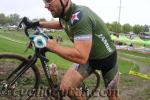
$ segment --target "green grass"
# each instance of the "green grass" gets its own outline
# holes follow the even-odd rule
[[[150,58],[150,55],[149,54],[145,54],[138,52],[134,51],[122,50],[124,51],[121,50],[117,50],[121,53],[125,53],[131,55],[136,55],[137,56]]]
[[[0,46],[1,44],[0,48],[0,52],[9,52],[16,53],[22,55],[26,57],[29,55],[31,55],[35,52],[32,50],[28,50],[27,52],[23,52],[25,51],[25,44],[16,43],[11,41],[8,41],[4,39],[0,39]],[[56,63],[57,64],[59,68],[66,69],[70,66],[71,62],[68,61],[60,57],[55,54],[48,52],[47,55],[47,57],[50,61],[50,63]],[[39,62],[38,63],[39,65]]]
[[[21,33],[17,31],[9,31],[7,32],[6,30],[5,34],[3,31],[0,31],[0,35],[7,37],[9,37],[11,39],[19,41],[23,41],[23,43],[19,43],[5,39],[4,38],[0,38],[0,52],[9,52],[16,53],[22,55],[26,57],[29,55],[32,55],[34,52],[34,50],[30,49],[26,52],[24,52],[26,48],[26,39],[25,35],[21,32]],[[47,52],[47,57],[50,61],[50,63],[55,63],[59,66],[57,67],[63,69],[68,69],[72,63],[71,62],[64,59],[60,57],[55,54],[49,52],[48,54]],[[65,45],[65,44],[70,46],[71,44],[72,43],[68,43],[64,41],[65,42],[61,44]],[[56,33],[51,34],[54,36],[54,39],[57,35],[54,34]],[[37,64],[40,65],[40,64],[39,60]],[[61,34],[65,35],[64,33]],[[68,40],[67,40],[67,41],[71,42]]]
[[[21,41],[23,43],[20,43],[8,40],[9,39],[2,38],[0,37],[0,53],[3,52],[11,52],[19,54],[26,57],[29,55],[31,55],[35,52],[31,49],[26,52],[24,52],[25,50],[27,40],[25,35],[20,31],[9,31],[3,32],[1,29],[0,31],[0,36],[2,36],[8,37],[13,40]],[[139,66],[134,63],[131,61],[127,61],[123,59],[120,59],[120,57],[125,57],[131,59],[136,59],[134,60],[142,62],[150,66],[150,55],[143,54],[138,52],[130,51],[125,51],[118,50],[118,61],[119,71],[124,75],[128,75],[128,74],[131,69],[135,71],[139,71]],[[53,53],[49,52],[47,52],[46,55],[49,60],[49,65],[50,63],[54,63],[58,66],[58,70],[61,69],[65,70],[69,68],[71,66],[72,62],[66,60]],[[65,40],[60,44],[67,46],[72,46],[72,44],[65,33],[63,32],[55,32],[50,34],[55,38],[59,35],[63,36],[63,40]],[[123,84],[127,86],[133,86],[137,83],[133,80],[131,79],[129,80],[123,80]],[[42,78],[41,83],[45,85],[46,86],[48,85],[47,81],[44,75],[42,74],[41,73]],[[38,60],[39,61],[35,64],[39,67],[40,70],[41,68],[42,70],[40,61]],[[30,84],[30,80],[27,80],[27,82],[21,83],[25,85]],[[93,81],[92,80],[88,80],[88,82],[91,86],[93,85]],[[137,46],[141,46],[144,44],[138,43],[136,43]],[[103,82],[101,84],[103,87]],[[126,42],[128,41],[123,41]]]
[[[47,57],[50,61],[50,63],[54,63],[57,64],[58,68],[63,69],[68,69],[72,64],[73,63],[69,61],[64,59],[53,53],[47,52]]]
[[[119,56],[124,57],[131,59],[134,59],[136,61],[141,62],[147,65],[148,66],[150,66],[150,61],[149,63],[150,59],[150,54],[144,54],[139,52],[133,51],[122,50],[118,50],[118,52]]]
[[[0,52],[15,52],[21,54],[25,53],[22,51],[26,50],[23,48],[25,48],[25,44],[18,43],[6,40],[7,39],[0,38],[0,46],[1,44],[0,48]]]
[[[0,38],[0,52],[11,52],[20,54],[26,57],[31,54],[33,54],[33,50],[28,50],[27,52],[23,52],[25,51],[26,43],[27,40],[26,37],[22,31],[8,31],[4,32],[3,30],[0,30],[0,36],[10,37],[8,38],[19,41],[21,41],[24,43],[19,43],[2,38]],[[62,58],[55,54],[49,52],[48,54],[47,52],[47,57],[50,61],[50,63],[56,63],[60,69],[68,69],[68,67],[73,63]],[[149,64],[149,63],[146,59],[148,58],[149,60],[150,56],[150,55],[146,55],[141,53],[129,51],[118,51],[119,55],[120,56],[124,56],[129,58],[134,59],[141,61],[142,61],[147,64]],[[119,68],[122,74],[123,73],[128,73],[129,69],[130,71],[130,66],[133,66],[133,63],[131,62],[119,59],[118,60]],[[68,46],[72,46],[72,44],[68,38],[69,37],[65,34],[67,33],[61,32],[54,32],[50,34],[55,38],[59,35],[61,35],[62,36],[64,40],[62,44]],[[145,57],[145,59],[137,58],[133,56]],[[38,65],[40,65],[40,63],[38,60]]]
[[[22,41],[26,41],[27,39],[25,36],[24,32],[22,31],[14,31],[16,30],[12,31],[6,31],[0,30],[0,35],[14,39]]]
[[[3,30],[0,30],[0,36],[3,36],[8,37],[13,40],[21,41],[23,43],[18,43],[13,41],[7,40],[9,39],[0,38],[0,53],[3,52],[11,52],[19,54],[26,57],[29,55],[31,55],[35,52],[33,50],[29,50],[26,52],[24,52],[26,46],[26,42],[27,40],[23,32],[19,31],[8,31],[4,32]],[[121,57],[125,57],[130,59],[134,59],[138,61],[142,62],[150,66],[150,55],[143,54],[138,52],[130,51],[124,51],[118,50],[118,62],[119,70],[122,74],[126,76],[129,72],[131,69],[137,71],[139,70],[139,66],[135,64],[131,61],[127,61],[119,58]],[[46,55],[50,62],[48,63],[53,63],[57,64],[59,70],[60,69],[67,69],[71,66],[72,62],[66,60],[53,53],[49,52]],[[72,46],[72,44],[65,33],[63,32],[55,32],[51,34],[55,39],[58,35],[59,35],[63,36],[64,42],[63,40],[62,45],[68,46]],[[126,79],[128,80],[123,80],[123,85],[126,86],[133,86],[138,83],[135,81],[131,79]],[[46,79],[44,75],[42,73],[42,79],[41,81],[42,85],[47,86],[48,84]],[[30,86],[31,82],[30,80],[25,81],[22,83],[21,84],[25,85],[29,84]],[[92,86],[94,83],[93,79],[89,80],[87,80],[90,85]],[[143,44],[139,43],[141,42],[134,41],[134,43],[138,46],[142,46]],[[40,61],[38,60],[37,64],[36,65],[41,68],[38,69],[42,69]],[[103,81],[101,85],[103,86]],[[129,41],[124,41],[124,40],[122,41],[127,42]],[[140,57],[144,57],[145,58],[140,58]],[[150,46],[150,45],[146,45],[146,46]],[[1,76],[0,78],[1,80]]]
[[[118,59],[118,61],[119,71],[123,74],[127,74],[131,69],[132,67],[132,70],[136,70],[137,71],[139,69],[138,66],[131,62],[120,59]]]

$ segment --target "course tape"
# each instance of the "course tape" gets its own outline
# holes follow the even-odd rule
[[[141,77],[146,79],[150,79],[150,75],[145,74],[141,73],[131,70],[130,69],[129,74]]]

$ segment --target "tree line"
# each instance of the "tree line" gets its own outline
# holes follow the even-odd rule
[[[0,14],[0,26],[4,26],[13,25],[18,25],[22,18],[19,16],[21,15],[19,15],[15,13],[16,14],[11,14],[7,16],[5,14],[1,13]],[[39,20],[46,20],[43,18],[39,18],[41,19],[32,19],[32,21]]]
[[[132,32],[138,34],[141,32],[149,32],[150,31],[149,28],[150,26],[146,25],[141,25],[137,24],[133,26],[127,23],[122,25],[119,23],[115,21],[115,22],[110,23],[106,23],[107,26],[110,31],[118,33],[125,33]]]
[[[149,28],[150,26],[146,25],[139,25],[137,24],[133,26],[127,23],[123,25],[122,25],[119,23],[115,21],[111,23],[106,23],[107,26],[110,31],[118,33],[122,33],[133,32],[137,34],[139,34],[141,32],[149,32]],[[16,25],[18,25],[19,21],[20,23],[21,18],[18,14],[14,13],[16,14],[12,14],[7,16],[5,14],[1,13],[0,14],[0,26]],[[31,21],[38,20],[46,20],[43,18],[39,19],[34,19]]]
[[[0,13],[0,25],[2,26],[13,25],[17,25],[20,20],[20,16],[17,14],[12,14],[8,16],[4,15],[6,14]]]

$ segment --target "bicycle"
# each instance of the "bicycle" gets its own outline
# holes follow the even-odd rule
[[[28,30],[26,23],[28,19],[25,16],[20,23],[18,27],[21,27],[23,23],[24,25],[24,32],[27,37],[28,39],[29,37],[29,43],[27,47],[27,49],[32,47],[33,49],[34,47],[34,54],[32,55],[30,55],[26,58],[20,55],[16,54],[8,53],[4,53],[0,54],[0,95],[4,97],[2,98],[7,98],[10,96],[14,96],[10,98],[13,99],[13,98],[16,100],[17,96],[20,100],[24,99],[28,100],[35,96],[38,92],[41,78],[40,76],[40,72],[37,66],[35,64],[39,58],[42,65],[44,73],[48,82],[48,86],[46,90],[46,93],[51,100],[63,100],[63,96],[64,97],[59,89],[59,84],[55,84],[51,78],[50,72],[48,64],[49,60],[46,58],[46,54],[45,54],[48,50],[45,48],[36,48],[32,39],[30,38]],[[100,76],[98,72],[96,71],[95,70],[91,76],[95,78],[96,78],[95,81],[94,85],[91,89],[91,86],[87,87],[89,83],[85,82],[88,80],[83,81],[80,86],[79,88],[83,90],[82,91],[83,93],[87,93],[87,89],[91,90],[87,97],[88,99],[92,96],[99,86],[100,82]],[[47,36],[42,30],[40,27],[36,27],[35,30],[34,35],[38,35]],[[50,35],[48,38],[52,38]],[[55,96],[52,95],[54,92]],[[16,94],[13,93],[15,92]]]

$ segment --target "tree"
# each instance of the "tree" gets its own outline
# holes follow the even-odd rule
[[[20,16],[17,14],[11,14],[9,17],[10,24],[13,25],[18,25],[18,24],[20,21]]]
[[[112,31],[111,24],[110,23],[106,23],[106,25],[108,29],[108,30]]]
[[[144,25],[144,32],[149,32],[149,26],[148,25]]]
[[[128,24],[124,24],[122,27],[122,32],[125,33],[132,31],[132,26]]]
[[[0,13],[0,23],[1,25],[5,24],[5,15],[2,13]]]
[[[116,22],[113,22],[111,26],[111,30],[114,32],[120,33],[121,31],[121,24],[115,21]]]
[[[144,32],[144,27],[140,25],[134,25],[133,28],[133,32],[137,34],[141,33],[139,32]]]

